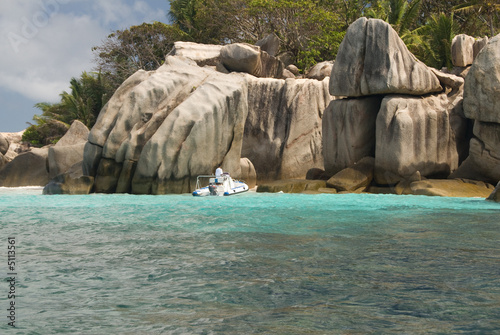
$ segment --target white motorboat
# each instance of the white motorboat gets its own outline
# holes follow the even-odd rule
[[[202,175],[197,177],[196,190],[191,194],[194,196],[226,196],[243,193],[249,190],[248,185],[242,181],[237,180],[233,180],[227,172],[219,176],[209,175]],[[207,178],[209,182],[208,186],[201,187],[201,181]]]

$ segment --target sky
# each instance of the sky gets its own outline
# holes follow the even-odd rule
[[[92,47],[101,44],[112,31],[126,28],[146,22],[160,21],[166,23],[169,6],[168,0],[0,0],[0,132],[18,132],[28,127],[35,114],[41,114],[41,110],[34,108],[37,102],[48,102],[52,103],[60,101],[59,94],[63,91],[69,91],[69,82],[72,77],[79,77],[83,71],[90,71],[94,70]]]

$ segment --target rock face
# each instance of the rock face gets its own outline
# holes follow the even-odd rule
[[[471,119],[486,122],[500,123],[500,90],[497,88],[500,87],[500,67],[497,65],[500,64],[500,34],[493,38],[477,57],[466,78],[464,90],[464,108],[465,116]]]
[[[454,37],[452,41],[451,53],[452,59],[453,66],[464,67],[471,65],[473,61],[474,57],[474,48],[475,40],[473,37],[463,34],[459,34]]]
[[[380,94],[398,94],[421,95],[442,91],[442,87],[434,74],[422,63],[413,56],[391,26],[381,20],[360,18],[349,27],[339,49],[330,80],[330,93],[335,96],[357,97]]]
[[[312,180],[290,179],[292,180],[281,180],[260,184],[257,189],[257,192],[276,193],[280,192],[287,193],[301,193],[309,191],[318,191],[318,190],[326,187],[326,181]]]
[[[93,186],[94,178],[89,176],[84,176],[82,172],[82,162],[79,162],[70,168],[66,173],[58,175],[54,178],[45,186],[43,190],[43,194],[53,195],[54,194],[89,194],[91,191]]]
[[[465,116],[474,120],[473,137],[470,142],[469,156],[453,176],[457,178],[468,178],[482,180],[495,184],[500,178],[500,89],[500,71],[498,65],[500,61],[500,35],[493,37],[479,54],[472,65],[465,81],[464,94],[464,112]]]
[[[83,171],[85,175],[95,177],[94,192],[127,192],[141,194],[155,194],[191,192],[195,186],[196,176],[213,172],[219,164],[235,178],[253,179],[304,177],[311,165],[322,166],[321,147],[321,122],[322,112],[330,100],[326,81],[306,80],[284,80],[265,78],[260,79],[248,74],[240,73],[223,74],[208,67],[200,67],[190,59],[174,56],[168,56],[163,66],[152,72],[139,71],[123,83],[103,109],[88,138],[89,142],[85,145]]]
[[[40,149],[33,149],[29,152],[21,154],[15,158],[0,170],[0,186],[5,187],[39,186],[45,186],[49,180],[49,173],[47,165],[48,148],[44,148]]]
[[[459,162],[467,156],[468,146],[466,136],[469,129],[462,108],[464,79],[426,67],[412,55],[390,25],[380,20],[360,18],[350,26],[340,47],[330,80],[330,93],[336,96],[343,96],[348,98],[333,100],[325,113],[323,124],[325,171],[335,173],[350,166],[365,156],[375,157],[375,182],[380,185],[391,185],[410,180],[417,174],[421,177],[446,177],[458,167]]]
[[[283,63],[274,57],[263,51],[261,51],[260,47],[242,43],[236,43],[224,46],[223,46],[220,53],[222,63],[229,71],[242,72],[247,73],[257,77],[270,78],[282,78],[285,67]]]
[[[72,123],[70,128],[64,136],[58,141],[56,145],[48,149],[48,156],[49,176],[51,179],[62,173],[63,173],[75,164],[82,161],[83,159],[84,148],[89,134],[89,130],[84,124],[77,120]]]
[[[240,166],[241,172],[240,177],[248,186],[251,189],[255,187],[257,182],[257,175],[255,169],[255,168],[252,163],[248,158],[241,158],[240,161]]]
[[[375,155],[376,163],[375,181],[382,185],[398,183],[401,179],[409,179],[417,170],[423,176],[439,176],[445,178],[458,167],[458,155],[455,137],[450,124],[450,112],[448,108],[448,100],[446,94],[419,98],[411,98],[407,96],[389,96],[384,99],[376,123],[377,138]]]
[[[254,165],[257,173],[258,181],[295,178],[304,178],[309,168],[316,167],[323,167],[322,144],[322,123],[323,111],[331,100],[331,96],[328,93],[328,80],[321,81],[298,79],[300,80],[251,79],[248,86],[249,96],[249,112],[245,127],[242,155],[249,158]]]
[[[280,40],[278,36],[274,33],[272,33],[264,38],[264,39],[258,41],[255,45],[260,47],[262,51],[266,52],[271,56],[275,57],[278,53],[280,46]]]
[[[411,183],[412,194],[417,195],[437,196],[456,197],[477,197],[486,198],[493,191],[493,186],[480,182],[470,180],[458,179],[451,179],[449,180],[429,180],[419,181]]]
[[[374,167],[375,161],[373,157],[365,157],[355,164],[337,173],[327,181],[327,187],[335,188],[338,192],[347,191],[352,192],[361,189],[366,189],[371,183],[373,178],[374,172]]]
[[[222,47],[221,45],[198,44],[198,43],[178,41],[174,43],[174,47],[168,55],[188,58],[196,62],[199,66],[203,66],[207,65],[216,66],[220,61],[220,54]]]
[[[380,109],[382,97],[375,96],[355,99],[346,99],[332,100],[325,112],[322,125],[323,135],[323,151],[325,171],[329,174],[332,175],[350,166],[366,156],[375,156],[375,127],[377,115]]]
[[[330,77],[332,70],[334,62],[332,61],[325,61],[319,63],[315,65],[307,72],[306,77],[306,78],[311,79],[322,80],[326,78],[326,77]]]
[[[10,143],[1,133],[0,136],[0,155],[2,155],[2,156],[6,154],[9,148],[10,144]]]

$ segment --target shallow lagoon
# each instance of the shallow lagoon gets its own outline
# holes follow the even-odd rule
[[[38,334],[76,333],[89,334],[401,334],[453,333],[486,334],[500,332],[500,204],[473,198],[442,198],[421,196],[260,194],[251,192],[233,197],[195,198],[189,195],[144,196],[124,195],[42,196],[40,189],[0,189],[0,248],[5,254],[0,265],[0,276],[7,278],[7,237],[16,237],[16,331],[7,326],[8,282],[3,280],[0,297],[2,316],[1,333]]]

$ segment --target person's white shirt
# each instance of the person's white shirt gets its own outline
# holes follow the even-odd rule
[[[219,167],[218,167],[215,172],[215,176],[217,177],[221,177],[223,173],[223,170]]]

